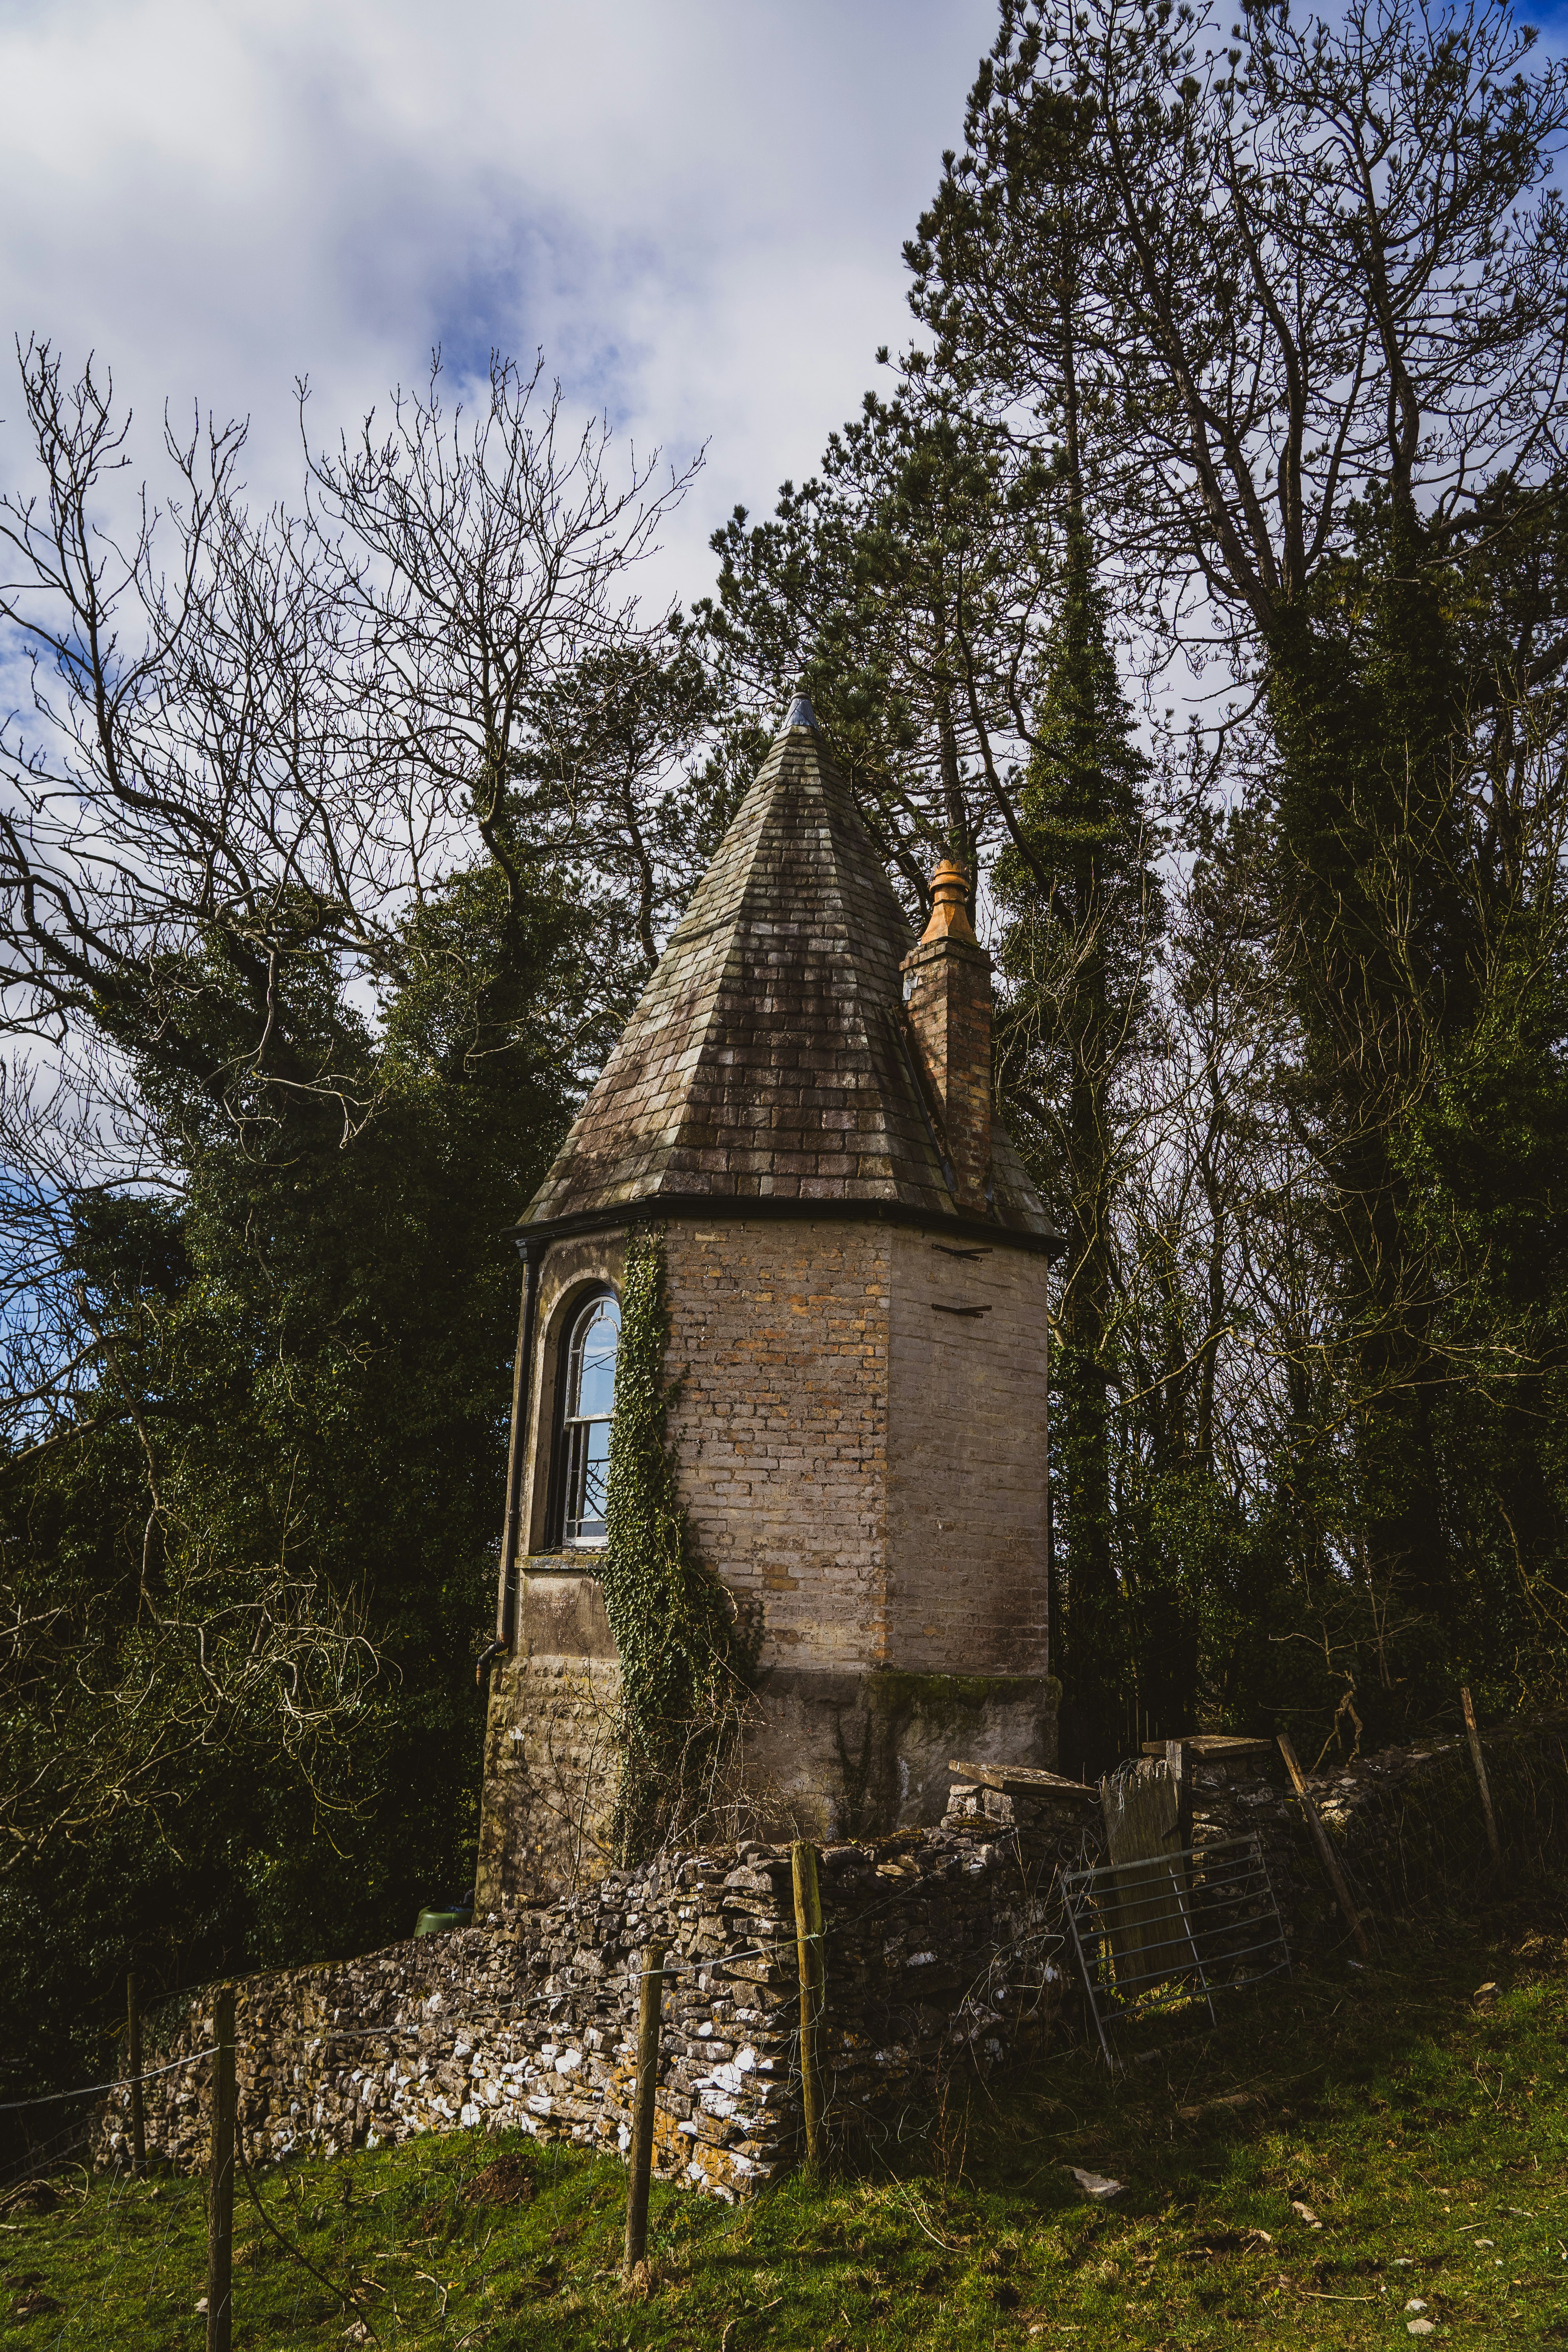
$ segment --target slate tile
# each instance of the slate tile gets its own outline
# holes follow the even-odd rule
[[[845,785],[816,736],[796,731],[774,745],[689,907],[680,928],[526,1214],[531,1221],[668,1191],[904,1201],[923,1210],[952,1213],[901,1048],[902,961],[911,944],[897,902]],[[1007,1137],[994,1129],[995,1189],[1007,1222],[1042,1229],[1045,1217]]]

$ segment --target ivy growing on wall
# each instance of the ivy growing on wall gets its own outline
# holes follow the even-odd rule
[[[663,1374],[669,1326],[665,1286],[666,1250],[662,1230],[634,1226],[627,1237],[607,1479],[606,1542],[599,1574],[623,1677],[617,1731],[622,1762],[615,1818],[616,1843],[623,1866],[643,1856],[701,1807],[726,1744],[738,1732],[741,1708],[755,1661],[755,1644],[745,1640],[730,1597],[700,1555],[678,1490],[676,1466],[667,1438],[667,1413],[675,1391]]]

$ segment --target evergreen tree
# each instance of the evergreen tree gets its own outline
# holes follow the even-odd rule
[[[1123,1078],[1149,1045],[1152,974],[1163,915],[1157,844],[1147,804],[1149,764],[1137,744],[1110,637],[1110,602],[1086,490],[1086,467],[1097,428],[1092,356],[1085,353],[1085,285],[1105,223],[1105,195],[1093,169],[1091,119],[1073,93],[1044,89],[1010,122],[1006,158],[987,181],[950,169],[907,254],[914,277],[912,308],[935,334],[932,363],[992,434],[1027,453],[1015,467],[1016,497],[1037,503],[1040,536],[1050,547],[1054,612],[1028,678],[1033,691],[1017,730],[1026,748],[1015,820],[994,877],[1005,924],[999,962],[1008,989],[999,1030],[998,1084],[1004,1110],[1066,1233],[1053,1388],[1058,1416],[1052,1443],[1054,1530],[1063,1551],[1055,1654],[1067,1686],[1063,1753],[1103,1766],[1119,1752],[1150,1675],[1131,1604],[1134,1585],[1151,1586],[1118,1542],[1115,1411],[1121,1312],[1118,1232],[1125,1175]],[[1171,1667],[1182,1649],[1145,1607],[1152,1649]]]
[[[7,1675],[5,1790],[9,1863],[0,1916],[7,1974],[6,2062],[36,2081],[96,2065],[132,1959],[151,1991],[233,1969],[354,1951],[407,1934],[422,1900],[458,1894],[473,1875],[484,1703],[473,1663],[491,1615],[517,1288],[516,1259],[500,1237],[559,1143],[571,1100],[562,1031],[574,992],[572,909],[538,897],[515,922],[494,867],[437,890],[406,925],[405,975],[374,1034],[322,969],[288,964],[289,1051],[333,1068],[340,1099],[278,1091],[238,1136],[210,1116],[205,1091],[142,1051],[142,1080],[184,1165],[175,1203],[86,1192],[77,1201],[74,1274],[95,1353],[94,1386],[76,1435],[16,1454],[0,1472],[6,1586],[25,1637]],[[216,1061],[227,1024],[223,991],[212,974],[184,1038]],[[346,1136],[342,1101],[363,1106]]]
[[[1033,457],[1020,459],[941,383],[911,362],[893,400],[867,394],[860,415],[830,438],[820,474],[799,488],[784,484],[773,517],[752,525],[741,509],[712,542],[721,562],[716,599],[700,607],[721,661],[740,687],[772,709],[795,677],[804,678],[870,830],[912,909],[929,912],[929,877],[942,854],[957,859],[974,885],[996,834],[1016,835],[1019,816],[1009,754],[1027,719],[1052,573]]]
[[[1559,1131],[1561,877],[1560,694],[1568,635],[1552,617],[1564,321],[1561,211],[1548,181],[1568,124],[1568,84],[1498,0],[1436,27],[1406,0],[1360,0],[1331,27],[1258,5],[1232,28],[1205,10],[1004,2],[1000,35],[973,87],[965,134],[911,251],[917,307],[990,420],[1026,442],[1059,443],[1073,403],[1088,509],[1116,545],[1130,610],[1200,667],[1218,650],[1268,718],[1274,927],[1294,1025],[1273,1114],[1309,1151],[1330,1280],[1314,1315],[1319,1367],[1298,1398],[1338,1432],[1336,1499],[1322,1530],[1331,1573],[1358,1601],[1362,1631],[1343,1669],[1374,1680],[1380,1710],[1433,1706],[1510,1617],[1509,1575],[1531,1590],[1557,1576],[1565,1528],[1541,1406],[1559,1368],[1556,1202],[1542,1172]],[[1489,1160],[1489,1108],[1520,1136],[1527,1186],[1489,1171],[1520,1218],[1496,1216],[1467,1185]],[[1478,1238],[1484,1227],[1521,1287],[1495,1321]],[[1531,890],[1505,843],[1520,827],[1538,846]],[[1489,1495],[1470,1433],[1498,1429]],[[1537,748],[1510,772],[1502,745],[1527,738]],[[1518,1563],[1507,1570],[1493,1538],[1514,1528]]]
[[[1111,1761],[1123,1731],[1133,1646],[1117,1570],[1112,1505],[1112,1407],[1119,1310],[1116,1226],[1123,1164],[1120,1083],[1128,1063],[1146,1050],[1151,971],[1160,924],[1161,895],[1146,798],[1147,761],[1138,748],[1107,635],[1103,595],[1090,576],[1087,535],[1071,528],[1067,572],[1018,801],[1021,841],[998,857],[994,887],[1005,920],[998,963],[1007,987],[997,1035],[1001,1105],[1066,1228],[1054,1374],[1053,1503],[1055,1537],[1066,1546],[1054,1654],[1069,1696],[1063,1733],[1074,1760]]]

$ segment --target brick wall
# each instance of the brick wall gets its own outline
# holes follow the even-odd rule
[[[1046,1679],[1046,1262],[1002,1244],[955,1249],[932,1230],[835,1222],[673,1219],[667,1232],[671,1442],[701,1556],[742,1602],[762,1614],[761,1678],[744,1757],[751,1825],[760,1835],[837,1838],[940,1818],[952,1754],[1048,1766],[1055,1759],[1055,1692]],[[537,1901],[605,1867],[614,1773],[615,1655],[587,1553],[574,1576],[564,1557],[542,1551],[553,1392],[561,1337],[585,1284],[619,1277],[622,1243],[605,1239],[555,1244],[542,1265],[523,1515],[533,1547],[520,1576],[514,1654],[491,1672],[479,1882],[487,1901]]]
[[[969,1215],[984,1215],[992,1170],[993,1003],[991,958],[970,938],[951,936],[923,940],[902,962],[908,982],[907,1015],[936,1112],[936,1124],[952,1174],[959,1207]]]
[[[763,1610],[763,1664],[826,1668],[877,1665],[887,1658],[888,1332],[892,1234],[875,1224],[714,1222],[674,1222],[668,1232],[668,1292],[672,1327],[668,1369],[679,1388],[669,1423],[685,1499],[703,1556],[725,1581]]]
[[[894,1243],[891,1286],[888,1532],[889,1654],[900,1668],[972,1675],[1042,1676],[1048,1671],[1047,1514],[1047,1265],[1043,1257],[1001,1247],[961,1256],[935,1233],[900,1230]]]

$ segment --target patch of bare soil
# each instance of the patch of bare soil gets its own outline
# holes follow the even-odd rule
[[[526,2157],[517,2152],[507,2152],[497,2157],[468,2183],[462,2192],[466,2203],[513,2207],[528,2201],[533,2194],[532,2168]]]

